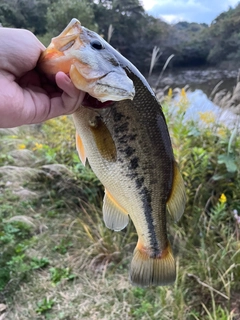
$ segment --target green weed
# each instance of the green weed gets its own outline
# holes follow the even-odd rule
[[[37,305],[36,312],[41,314],[45,313],[50,310],[51,310],[54,304],[54,300],[49,298],[46,298],[45,296],[45,298],[37,303]]]
[[[63,279],[70,280],[74,280],[72,279],[76,278],[76,275],[72,273],[70,269],[68,268],[53,267],[49,269],[50,273],[50,277],[52,284],[56,285],[60,283]]]
[[[66,238],[67,239],[61,239],[61,240],[60,244],[55,246],[53,249],[54,250],[62,254],[66,254],[69,248],[73,246],[73,243]]]
[[[32,258],[30,262],[30,268],[33,270],[40,269],[44,268],[49,265],[50,262],[48,258],[44,258],[44,257],[42,258]]]

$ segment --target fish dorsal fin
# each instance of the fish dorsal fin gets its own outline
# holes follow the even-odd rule
[[[87,156],[86,158],[86,155],[85,150],[83,145],[82,140],[77,132],[76,133],[76,146],[79,156],[80,159],[83,165],[85,166]]]
[[[105,194],[103,202],[103,219],[105,223],[106,227],[115,231],[119,231],[126,227],[129,221],[129,219],[127,211],[118,204],[109,192],[105,189]]]
[[[174,220],[177,221],[180,219],[184,211],[186,202],[186,196],[184,182],[181,174],[179,170],[178,164],[174,161],[174,169],[173,184],[171,193],[167,203],[167,207],[168,211]]]

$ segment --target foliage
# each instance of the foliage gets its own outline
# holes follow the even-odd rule
[[[2,0],[0,4],[0,23],[5,27],[12,27],[29,29],[36,34],[44,34],[46,31],[46,21],[47,23],[46,16],[47,8],[49,4],[49,0]]]
[[[47,30],[49,34],[53,37],[61,33],[65,28],[72,18],[76,18],[81,21],[82,25],[90,29],[97,31],[97,26],[94,20],[94,14],[92,5],[89,0],[59,0],[52,2],[48,7],[46,16],[47,24]]]
[[[211,42],[212,46],[208,56],[208,61],[212,64],[218,64],[223,61],[229,61],[233,65],[239,61],[240,53],[239,49],[240,39],[240,35],[239,31],[240,21],[239,17],[240,9],[240,4],[238,4],[235,9],[230,8],[227,12],[221,13],[213,22],[210,27],[209,31],[209,35]]]
[[[46,312],[50,310],[52,309],[50,308],[52,308],[54,304],[54,300],[50,299],[49,299],[45,297],[45,298],[37,303],[37,305],[36,312],[41,314]]]
[[[60,283],[62,279],[72,280],[73,279],[77,276],[73,274],[69,268],[59,268],[53,267],[49,269],[50,273],[50,277],[52,282],[52,284],[56,285]]]
[[[210,48],[210,41],[209,43],[207,32],[209,28],[206,24],[201,24],[184,22],[180,22],[172,26],[171,30],[167,39],[166,40],[165,45],[171,49],[171,53],[169,50],[164,49],[166,55],[175,54],[172,64],[174,66],[188,67],[193,66],[200,66],[205,64]],[[166,60],[167,56],[165,55],[164,57]]]
[[[26,262],[24,253],[28,245],[28,241],[26,240],[30,234],[30,230],[28,226],[24,224],[20,223],[4,223],[0,225],[0,243],[2,250],[1,254],[0,267],[0,289],[2,291],[11,278],[11,274],[16,273],[21,276],[19,278],[24,278],[29,268]],[[0,215],[4,214],[4,208]],[[12,205],[10,208],[12,209]]]

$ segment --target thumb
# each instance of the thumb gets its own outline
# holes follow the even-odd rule
[[[73,84],[70,78],[64,73],[60,71],[56,75],[55,79],[57,84],[59,88],[63,90],[62,97],[63,103],[67,114],[73,113],[81,104],[84,98],[85,94],[86,93],[76,88]]]

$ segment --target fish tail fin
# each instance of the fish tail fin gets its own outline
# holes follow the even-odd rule
[[[162,252],[161,256],[152,258],[149,255],[142,245],[139,242],[134,251],[133,258],[131,263],[130,272],[130,279],[133,285],[144,287],[149,286],[160,286],[172,284],[176,278],[176,268],[175,261],[170,244],[168,244],[167,248]]]

